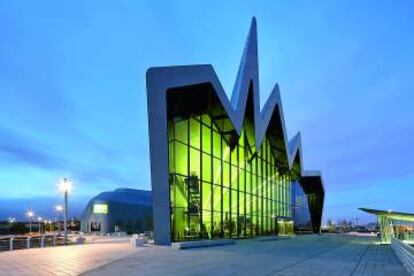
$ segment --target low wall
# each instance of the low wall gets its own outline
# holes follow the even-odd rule
[[[235,240],[233,239],[218,239],[216,240],[203,240],[191,241],[179,242],[175,242],[171,244],[171,247],[175,249],[187,249],[203,247],[221,246],[226,245],[235,244]]]
[[[407,244],[395,238],[393,238],[391,242],[391,246],[396,254],[397,256],[409,272],[413,275],[414,275],[414,248]]]

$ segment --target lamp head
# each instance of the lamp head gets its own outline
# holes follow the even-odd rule
[[[64,193],[65,192],[70,192],[72,188],[72,183],[68,178],[64,178],[60,181],[59,186],[59,190]]]

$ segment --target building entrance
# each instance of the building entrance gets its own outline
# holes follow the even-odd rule
[[[293,221],[291,220],[284,219],[280,218],[276,218],[276,232],[275,234],[279,236],[288,236],[293,235]]]
[[[100,232],[101,230],[101,223],[99,222],[91,222],[90,229],[91,232]]]

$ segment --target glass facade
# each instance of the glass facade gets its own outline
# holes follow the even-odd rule
[[[293,200],[293,209],[294,227],[296,233],[308,233],[313,231],[311,218],[310,216],[308,198],[302,187],[299,182],[296,181],[292,183],[293,197],[292,202]]]
[[[262,235],[288,234],[293,232],[293,192],[290,172],[282,169],[274,155],[274,150],[265,136],[260,149],[255,150],[253,129],[245,124],[239,137],[231,146],[225,134],[221,134],[209,114],[185,118],[176,116],[168,121],[169,157],[169,173],[172,241],[179,241],[199,239],[232,238],[244,238]]]

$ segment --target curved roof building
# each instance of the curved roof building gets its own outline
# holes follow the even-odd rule
[[[301,137],[300,132],[289,141],[287,137],[281,98],[277,83],[261,111],[260,100],[256,20],[253,18],[231,98],[228,99],[219,79],[211,65],[194,65],[150,68],[147,72],[147,92],[152,185],[154,214],[154,237],[157,244],[169,244],[173,241],[182,241],[198,239],[239,238],[278,234],[282,235],[291,233],[295,227],[294,220],[295,210],[304,210],[309,213],[300,217],[312,220],[300,225],[307,225],[315,231],[319,231],[324,197],[323,182],[320,172],[308,172],[303,170]],[[307,200],[301,200],[300,194],[305,195]],[[297,189],[292,188],[297,182]]]
[[[414,240],[414,214],[394,211],[390,210],[383,210],[364,208],[359,208],[360,210],[377,216],[377,224],[379,228],[380,234],[380,238],[382,243],[390,244],[393,238],[397,238],[401,240]]]
[[[89,201],[82,215],[81,222],[81,231],[86,232],[91,232],[108,233],[121,231],[134,233],[152,230],[152,197],[150,191],[121,188],[113,191],[105,192],[101,193]]]

